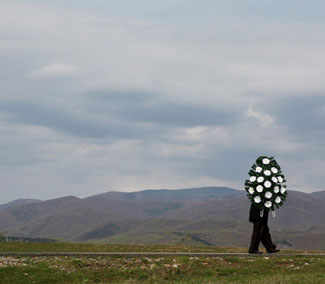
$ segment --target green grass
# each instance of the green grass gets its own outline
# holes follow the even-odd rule
[[[234,247],[199,246],[170,245],[119,245],[105,244],[83,243],[71,243],[67,242],[53,243],[39,243],[17,242],[0,242],[0,253],[3,252],[199,252],[232,253],[246,253],[248,248]],[[301,253],[305,252],[312,253],[318,253],[321,251],[303,250],[283,250],[284,253]]]
[[[178,256],[176,257],[0,257],[0,283],[15,283],[19,284],[42,283],[58,283],[62,284],[85,283],[173,283],[181,284],[192,283],[212,283],[271,284],[325,284],[325,259],[321,257],[284,256],[274,257],[249,257],[245,258],[229,257],[200,257]]]
[[[224,284],[228,283],[243,284],[325,284],[325,257],[317,256],[275,256],[242,257],[176,256],[134,256],[130,257],[122,256],[18,256],[1,256],[1,252],[121,252],[125,251],[176,252],[247,252],[247,248],[218,247],[204,246],[174,246],[152,245],[114,245],[79,243],[38,243],[10,242],[8,243],[0,243],[0,284],[44,284],[51,283],[66,284],[106,283],[115,284],[130,283],[159,284],[163,283],[188,284],[195,283],[212,284]],[[305,252],[292,250],[287,252]]]

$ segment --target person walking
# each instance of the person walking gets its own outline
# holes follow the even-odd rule
[[[280,251],[272,241],[270,231],[268,225],[268,219],[269,211],[272,210],[272,216],[275,217],[275,210],[282,206],[288,194],[285,183],[286,181],[279,165],[273,157],[260,156],[252,166],[248,174],[250,176],[245,182],[245,189],[251,204],[249,215],[249,222],[253,222],[253,229],[250,246],[248,252],[254,254],[258,254],[262,253],[258,249],[261,241],[266,249],[267,253],[275,253]]]
[[[264,210],[263,215],[264,216],[261,216],[260,211],[254,204],[251,204],[249,215],[249,222],[253,222],[253,231],[252,233],[250,246],[248,252],[251,254],[259,254],[263,253],[259,251],[259,245],[261,241],[263,245],[266,249],[267,253],[276,253],[280,251],[279,249],[276,249],[276,245],[272,242],[271,236],[268,225],[268,218],[269,210]]]

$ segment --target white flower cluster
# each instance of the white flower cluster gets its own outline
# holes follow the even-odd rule
[[[284,200],[285,199],[286,191],[285,185],[283,183],[285,181],[277,164],[273,158],[264,158],[260,161],[255,163],[258,165],[253,165],[251,174],[250,178],[246,182],[246,189],[250,197],[255,204],[262,206],[267,209],[272,208],[273,211],[275,207],[279,207]]]

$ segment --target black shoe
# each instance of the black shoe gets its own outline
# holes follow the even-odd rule
[[[249,254],[262,254],[262,252],[261,252],[257,250],[258,251],[248,251]]]
[[[275,253],[280,252],[280,249],[277,249],[273,250],[269,250],[266,252],[270,254],[271,253]]]

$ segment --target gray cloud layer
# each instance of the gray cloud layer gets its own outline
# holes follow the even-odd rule
[[[241,13],[235,13],[235,4],[230,1],[218,1],[218,17],[201,17],[191,10],[186,11],[194,18],[188,18],[180,13],[183,1],[167,1],[162,4],[134,7],[133,13],[127,15],[115,4],[99,11],[97,4],[81,3],[78,11],[72,1],[68,4],[32,1],[28,5],[18,1],[0,3],[0,28],[0,50],[1,73],[0,86],[0,146],[2,193],[0,203],[21,197],[49,198],[70,194],[85,196],[109,190],[133,190],[145,188],[182,188],[187,186],[226,185],[241,188],[251,165],[259,154],[275,156],[287,177],[289,188],[310,191],[323,189],[324,148],[325,88],[322,72],[325,63],[323,23],[321,19],[312,19],[298,7],[310,6],[302,0],[295,6],[297,19],[283,17],[259,1],[255,12],[244,5]],[[216,6],[215,1],[208,1],[204,7],[191,0],[188,7],[200,8],[207,16]],[[258,12],[264,8],[263,18]]]

